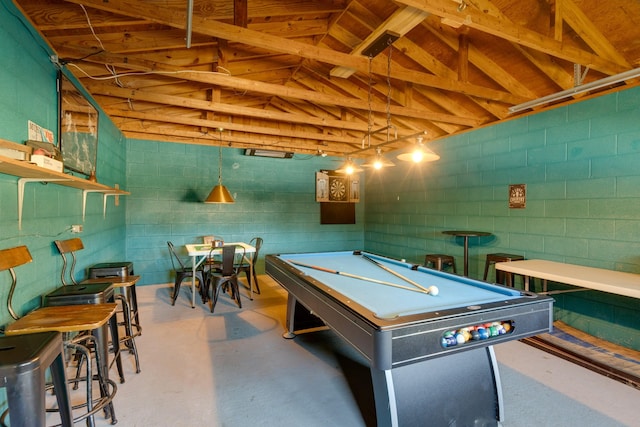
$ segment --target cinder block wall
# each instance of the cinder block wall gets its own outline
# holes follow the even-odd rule
[[[136,264],[136,272],[142,274],[141,284],[165,283],[174,282],[166,241],[172,241],[180,251],[185,243],[201,242],[204,235],[217,235],[227,242],[240,241],[248,242],[257,235],[264,239],[257,270],[263,272],[264,254],[274,253],[343,250],[363,247],[363,226],[364,200],[356,206],[356,224],[344,225],[320,225],[320,205],[315,202],[315,172],[321,169],[335,169],[339,163],[335,159],[312,156],[297,155],[292,159],[275,159],[244,156],[242,149],[225,147],[223,151],[222,181],[236,199],[235,204],[206,204],[202,203],[218,180],[218,147],[131,140],[128,142],[127,163],[128,186],[132,193],[128,201],[127,226],[127,255]]]
[[[18,212],[17,177],[0,173],[0,249],[23,245],[28,247],[34,261],[17,269],[18,287],[13,298],[15,311],[22,314],[40,305],[41,295],[61,286],[60,276],[62,260],[54,245],[53,240],[82,237],[86,249],[80,253],[76,270],[76,279],[86,278],[86,267],[96,263],[125,259],[125,225],[126,197],[120,197],[119,206],[114,206],[113,196],[108,199],[107,213],[104,217],[102,196],[94,193],[88,195],[84,221],[82,215],[82,191],[50,183],[29,183],[25,186],[22,229],[18,229]],[[24,143],[28,138],[28,120],[56,133],[57,138],[58,109],[56,76],[57,70],[49,59],[46,46],[26,20],[21,21],[20,14],[12,4],[7,4],[0,16],[0,51],[4,57],[0,69],[0,138],[17,143]],[[121,134],[104,114],[100,113],[97,173],[98,181],[110,186],[117,184],[126,190],[125,162],[126,146]],[[0,278],[0,325],[13,321],[5,308],[12,277],[5,271]],[[72,224],[83,224],[83,234],[70,234]]]
[[[486,253],[503,252],[523,255],[527,258],[544,259],[636,273],[640,273],[640,88],[635,88],[436,141],[429,145],[442,157],[440,161],[417,167],[397,167],[386,170],[379,176],[369,176],[366,182],[365,242],[368,250],[421,262],[425,253],[445,253],[455,255],[458,266],[462,266],[462,240],[443,235],[441,231],[454,229],[490,231],[493,237],[470,240],[470,277],[482,278]],[[556,297],[556,318],[593,334],[640,350],[640,317],[637,300],[594,292],[582,292]],[[527,184],[526,209],[508,209],[508,184]],[[492,271],[488,280],[495,280]]]

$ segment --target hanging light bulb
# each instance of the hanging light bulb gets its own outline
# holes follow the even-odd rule
[[[395,166],[395,164],[383,156],[380,148],[378,147],[376,150],[376,155],[367,161],[366,163],[362,164],[362,167],[371,168],[378,170],[387,167],[391,167]]]
[[[350,175],[357,172],[361,172],[364,170],[358,166],[351,158],[352,157],[348,157],[346,161],[337,169],[336,168],[335,172]]]
[[[227,188],[222,184],[222,134],[223,128],[219,128],[220,135],[219,156],[219,166],[218,183],[211,191],[209,195],[203,203],[235,203],[234,199]]]
[[[397,156],[399,160],[412,162],[416,163],[427,162],[435,161],[440,159],[440,156],[435,153],[431,150],[425,147],[422,142],[422,137],[418,137],[415,148],[411,152],[403,153]]]

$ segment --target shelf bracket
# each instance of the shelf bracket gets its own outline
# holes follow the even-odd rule
[[[119,194],[120,193],[103,193],[103,218],[106,218],[107,196],[114,196],[115,198],[114,200],[117,202]]]
[[[24,193],[24,189],[26,184],[32,182],[37,182],[46,183],[51,182],[70,181],[69,179],[59,178],[19,178],[18,181],[18,229],[21,230],[22,228],[22,217],[23,209]]]
[[[85,221],[86,207],[86,202],[88,193],[104,192],[101,190],[83,190],[83,194],[82,211],[82,218],[83,222]]]

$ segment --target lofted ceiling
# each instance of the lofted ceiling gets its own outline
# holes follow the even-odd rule
[[[513,117],[509,107],[586,83],[640,67],[640,1],[623,0],[167,0],[13,0],[56,52],[52,59],[76,76],[104,111],[128,138],[173,142],[267,149],[307,154],[365,157],[376,147],[384,151],[406,148],[418,134],[428,141]],[[616,86],[637,84],[631,79]]]

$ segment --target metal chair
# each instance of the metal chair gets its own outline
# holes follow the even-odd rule
[[[132,276],[131,280],[125,280],[121,277],[102,277],[98,280],[84,280],[78,283],[75,277],[75,268],[77,260],[76,252],[85,249],[81,238],[74,238],[65,240],[56,240],[54,243],[63,259],[63,266],[61,274],[62,287],[45,296],[43,305],[69,305],[87,303],[119,302],[121,307],[118,313],[123,318],[119,322],[116,315],[111,319],[112,341],[115,360],[122,384],[125,381],[121,358],[120,346],[124,344],[134,356],[136,367],[136,373],[140,372],[139,359],[135,339],[140,333],[141,329],[138,320],[133,324],[134,315],[132,306],[137,304],[135,296],[135,288],[131,291],[140,276]],[[115,336],[119,323],[125,327],[125,334],[116,341]],[[69,281],[74,284],[70,286],[66,279],[68,266]],[[72,260],[70,266],[67,258],[70,254]]]
[[[65,370],[64,356],[61,332],[44,332],[42,333],[0,337],[0,377],[4,379],[2,386],[6,388],[6,392],[8,403],[8,410],[3,413],[1,420],[4,426],[4,417],[9,411],[11,416],[11,426],[18,427],[44,426],[46,417],[45,399],[46,395],[45,372],[48,367],[53,380],[53,385],[58,405],[62,427],[72,427],[73,419]]]
[[[263,239],[260,237],[256,237],[251,240],[250,244],[256,248],[251,261],[251,265],[248,263],[242,263],[238,269],[238,273],[245,272],[249,288],[251,290],[252,284],[251,271],[253,271],[253,281],[255,284],[255,290],[258,295],[260,292],[257,276],[256,269],[256,265],[258,258],[260,249],[263,243]]]
[[[11,286],[8,294],[7,307],[9,314],[17,321],[5,327],[5,335],[10,336],[45,332],[78,333],[74,338],[69,338],[70,334],[65,335],[64,345],[72,350],[80,353],[86,360],[86,378],[75,378],[70,381],[86,380],[87,390],[86,402],[82,406],[87,408],[87,412],[75,419],[74,423],[85,418],[89,426],[95,425],[94,414],[102,409],[114,425],[117,421],[112,401],[117,389],[115,383],[108,378],[108,340],[107,325],[115,315],[117,306],[115,303],[96,304],[85,304],[65,306],[52,306],[38,308],[22,316],[18,316],[12,305],[14,293],[17,283],[17,278],[14,268],[34,261],[26,246],[19,246],[13,248],[0,250],[0,271],[8,270],[12,278]],[[95,378],[101,393],[101,398],[95,402],[92,393],[92,384]],[[97,376],[93,376],[90,347],[95,349],[94,355],[97,367]],[[115,340],[118,340],[116,327]],[[83,334],[90,330],[92,334]]]
[[[208,294],[210,287],[212,295],[210,309],[213,314],[218,299],[219,295],[221,289],[228,290],[232,298],[237,304],[239,308],[242,308],[241,299],[238,284],[238,275],[240,263],[244,258],[245,254],[245,249],[243,246],[227,245],[222,248],[222,268],[220,272],[212,272],[209,276],[207,284],[204,291]],[[209,258],[213,255],[212,253]]]
[[[174,291],[172,297],[172,305],[175,305],[175,302],[179,293],[181,283],[184,279],[193,277],[193,272],[191,267],[187,267],[177,254],[171,241],[167,241],[173,270],[175,275]],[[200,269],[196,269],[195,275],[199,282],[200,294],[203,303],[206,302],[207,295],[204,291],[205,283],[203,271]]]

